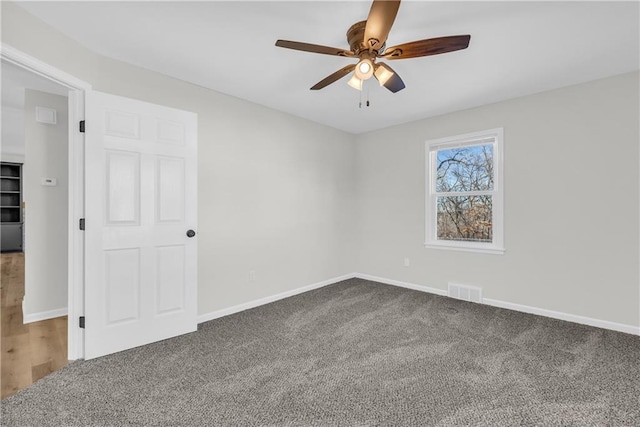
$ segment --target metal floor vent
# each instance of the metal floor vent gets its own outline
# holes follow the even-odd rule
[[[464,285],[449,283],[448,286],[448,296],[453,298],[462,300],[470,302],[482,303],[482,288],[473,286]]]

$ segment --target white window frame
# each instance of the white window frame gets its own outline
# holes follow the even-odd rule
[[[425,145],[426,159],[426,186],[425,229],[425,247],[430,248],[496,254],[504,254],[504,184],[503,180],[504,172],[504,146],[503,128],[497,128],[488,130],[426,141]],[[444,149],[476,145],[484,145],[493,138],[494,186],[490,193],[492,197],[492,242],[474,242],[451,240],[437,240],[437,195],[455,195],[466,196],[478,194],[487,194],[486,191],[474,192],[436,193],[437,151]]]

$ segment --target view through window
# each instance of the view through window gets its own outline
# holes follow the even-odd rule
[[[492,217],[493,165],[493,144],[484,144],[465,147],[437,150],[436,188],[437,200],[437,239],[442,240],[454,240],[488,242],[492,242],[492,229],[493,221]]]
[[[500,183],[502,160],[502,129],[488,131],[427,142],[428,191],[427,198],[427,231],[426,246],[432,246],[473,250],[503,251],[502,244],[502,187]]]

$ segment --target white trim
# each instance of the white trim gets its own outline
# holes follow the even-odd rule
[[[501,255],[505,252],[504,243],[504,128],[495,128],[488,130],[429,140],[425,141],[425,247],[431,249],[486,253]],[[434,171],[436,163],[437,151],[442,149],[483,144],[488,144],[489,139],[493,141],[494,187],[492,191],[473,191],[444,193],[437,193],[435,187]],[[458,195],[462,196],[491,194],[493,202],[492,214],[493,220],[493,242],[489,243],[471,242],[451,240],[438,240],[436,229],[437,218],[436,213],[436,200],[438,196]]]
[[[482,303],[486,305],[537,315],[600,328],[636,335],[640,335],[640,326],[629,325],[608,321],[560,312],[508,302],[501,301],[487,298],[483,298]],[[420,285],[359,273],[354,273],[353,277],[415,290],[448,297],[448,292],[447,290]]]
[[[68,110],[70,138],[68,156],[69,173],[68,178],[69,185],[68,194],[68,210],[69,214],[68,221],[68,278],[69,282],[68,301],[70,325],[74,327],[68,327],[68,360],[84,359],[84,329],[79,328],[75,320],[85,315],[84,306],[84,247],[85,241],[84,232],[79,229],[79,219],[84,217],[84,187],[85,179],[84,156],[84,134],[79,132],[78,123],[85,118],[85,98],[86,92],[76,91],[70,91],[68,100],[69,106]]]
[[[30,314],[23,317],[23,323],[26,324],[39,321],[46,320],[68,315],[68,311],[66,307],[57,309],[41,312]]]
[[[492,299],[484,298],[482,303],[487,305],[527,313],[566,321],[591,326],[622,332],[634,335],[640,335],[640,326],[629,325],[582,316],[581,316],[534,307]]]
[[[353,278],[361,279],[442,296],[448,297],[448,290],[437,288],[355,272],[302,287],[289,291],[255,300],[227,308],[204,314],[198,316],[198,323],[202,323],[250,309],[296,295]],[[486,298],[482,298],[482,304],[545,317],[621,332],[640,336],[640,326],[629,325],[544,309]]]
[[[80,133],[77,126],[80,120],[84,120],[85,114],[84,102],[86,91],[93,89],[90,84],[39,60],[3,42],[0,46],[0,58],[6,61],[63,86],[69,89],[69,158],[68,175],[69,179],[68,234],[68,315],[70,320],[68,324],[68,359],[72,360],[84,358],[84,333],[73,320],[84,315],[84,236],[77,226],[79,218],[84,217],[84,134]]]
[[[441,243],[441,241],[437,241],[435,242],[425,242],[424,244],[425,248],[430,249],[442,249],[455,251],[468,252],[481,253],[494,254],[501,255],[505,253],[505,249],[500,247],[488,246],[482,246],[482,244],[476,244],[479,246],[475,246],[473,242],[457,242],[460,243],[465,243],[465,246],[453,246],[448,243]]]
[[[542,316],[586,325],[622,332],[635,335],[640,335],[640,326],[629,325],[608,321],[560,312],[534,307],[496,300],[487,298],[483,298],[482,303],[486,305]],[[353,277],[401,287],[434,294],[444,296],[448,296],[447,290],[409,283],[396,280],[383,278],[360,273],[354,273]]]
[[[447,290],[420,285],[396,280],[392,279],[383,278],[375,276],[359,273],[354,273],[353,277],[362,279],[381,283],[400,287],[419,291],[438,295],[443,296],[447,296]]]
[[[288,291],[240,304],[226,308],[203,314],[198,316],[198,323],[202,323],[219,318],[240,312],[296,295],[313,290],[353,278],[355,274],[348,274],[342,276],[336,277]]]
[[[1,43],[0,55],[2,59],[47,79],[70,89],[89,90],[93,87],[90,84],[79,79],[42,61],[23,52],[5,43]]]
[[[495,137],[503,132],[503,127],[473,132],[464,134],[444,137],[428,140],[427,145],[441,148],[449,146],[451,147],[471,145],[483,145],[487,143],[481,140],[494,138]],[[471,144],[477,142],[477,144]]]

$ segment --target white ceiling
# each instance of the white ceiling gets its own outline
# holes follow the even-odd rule
[[[371,107],[358,109],[360,93],[347,86],[345,78],[320,91],[309,91],[312,85],[353,60],[278,48],[273,45],[278,38],[347,48],[346,31],[355,22],[366,19],[370,1],[330,2],[325,1],[277,2],[23,2],[20,6],[96,52],[228,94],[353,133],[359,133],[533,93],[632,71],[639,68],[639,4],[635,2],[427,2],[403,1],[388,40],[388,46],[421,39],[450,35],[471,34],[469,49],[437,56],[396,61],[391,64],[404,80],[407,89],[394,94],[378,86],[373,79],[368,82]]]

